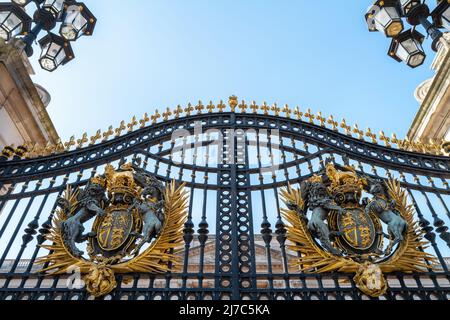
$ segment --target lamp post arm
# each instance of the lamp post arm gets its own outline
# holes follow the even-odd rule
[[[33,43],[37,38],[37,37],[39,34],[43,29],[43,24],[41,23],[37,23],[30,32],[29,34],[28,34],[22,39],[26,45],[25,50],[26,53],[28,57],[31,57],[33,54],[33,49],[32,47]]]
[[[443,35],[443,33],[430,22],[427,17],[423,16],[419,18],[421,24],[427,32],[428,35],[433,39],[432,48],[435,52],[436,52],[438,48],[437,47],[439,40]]]

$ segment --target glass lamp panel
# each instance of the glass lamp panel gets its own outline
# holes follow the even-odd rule
[[[419,66],[420,65],[424,62],[425,56],[422,52],[419,52],[411,56],[408,62],[409,65],[413,67]]]
[[[399,44],[397,47],[395,54],[397,57],[405,62],[407,62],[408,61],[409,53],[403,46]]]
[[[57,66],[56,66],[54,61],[52,59],[44,57],[40,61],[41,66],[46,70],[51,71],[55,70]]]
[[[45,56],[47,53],[48,49],[50,45],[50,43],[46,44],[46,45],[42,47],[41,56],[41,58]]]
[[[400,46],[404,48],[408,53],[408,55],[410,55],[415,53],[420,50],[419,49],[418,44],[416,40],[411,38],[408,38],[400,43]]]
[[[450,8],[449,6],[442,14],[442,24],[445,29],[450,30]]]
[[[62,49],[63,48],[59,45],[53,42],[52,42],[49,47],[47,51],[47,56],[51,58],[55,59],[56,57]]]
[[[3,40],[8,40],[8,36],[9,37],[7,32],[1,27],[0,28],[0,38],[5,39]]]
[[[56,14],[58,14],[62,11],[64,3],[64,0],[45,0],[43,7],[50,11],[51,11]]]
[[[392,20],[386,9],[387,8],[383,8],[376,14],[375,19],[377,27],[380,31],[384,31],[383,30],[390,22]]]
[[[56,57],[55,56],[55,61],[56,65],[60,65],[62,62],[66,57],[65,51],[64,50],[60,50],[60,51]]]
[[[21,26],[21,20],[13,13],[11,13],[4,23],[4,27],[5,26],[7,30],[12,31],[18,27],[20,24]]]

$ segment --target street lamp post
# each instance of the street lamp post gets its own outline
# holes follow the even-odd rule
[[[415,29],[421,25],[425,30],[428,36],[433,40],[431,46],[434,51],[438,51],[438,43],[443,34],[440,29],[445,28],[450,30],[450,0],[437,0],[437,5],[432,12],[425,0],[376,0],[368,10],[365,16],[366,21],[370,31],[379,31],[385,34],[386,37],[392,38],[388,55],[399,62],[403,62],[412,68],[422,65],[425,60],[426,56],[422,46],[425,36]],[[404,21],[413,27],[404,32]]]
[[[84,3],[73,0],[12,0],[8,3],[0,3],[0,38],[2,38],[7,42],[17,39],[23,44],[24,50],[30,58],[33,54],[33,44],[36,40],[41,32],[46,32],[46,34],[39,42],[42,51],[40,56],[39,63],[43,69],[51,72],[70,61],[75,57],[71,46],[71,42],[75,41],[84,35],[89,37],[93,33],[96,22],[96,18],[89,10]],[[32,18],[26,13],[26,7],[33,2],[37,6]],[[59,35],[51,32],[60,22]]]

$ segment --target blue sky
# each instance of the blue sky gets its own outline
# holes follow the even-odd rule
[[[33,77],[34,81],[46,87],[53,97],[48,110],[61,137],[66,140],[74,133],[77,137],[86,131],[90,134],[136,116],[181,104],[225,100],[234,93],[241,99],[298,106],[333,115],[337,118],[346,118],[348,123],[405,136],[419,106],[413,96],[415,88],[433,74],[429,67],[433,58],[429,48],[430,40],[425,45],[429,55],[425,65],[417,69],[411,69],[386,56],[390,41],[380,33],[369,33],[363,16],[371,0],[344,1],[270,0],[126,0],[85,0],[86,4],[98,18],[98,24],[93,37],[83,37],[74,44],[76,59],[52,74],[41,70],[37,63],[37,55],[31,58],[37,74]]]

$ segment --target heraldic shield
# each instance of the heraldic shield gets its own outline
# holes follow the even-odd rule
[[[51,252],[38,262],[46,266],[41,272],[58,275],[66,273],[76,267],[83,274],[87,291],[95,297],[101,297],[111,292],[117,285],[114,274],[138,272],[161,273],[175,269],[179,262],[175,252],[182,246],[183,236],[182,231],[187,218],[187,203],[188,195],[183,185],[178,185],[174,182],[165,185],[154,176],[139,166],[139,160],[132,163],[120,164],[117,170],[111,165],[107,165],[104,173],[89,180],[84,188],[76,188],[68,187],[63,196],[57,200],[57,209],[54,215],[52,229],[46,237],[50,244],[42,245]],[[90,221],[92,225],[90,232],[85,233],[85,227]],[[79,248],[86,248],[86,253]]]
[[[329,163],[323,171],[302,183],[299,189],[289,187],[280,193],[287,208],[281,210],[287,222],[287,236],[291,243],[290,249],[298,253],[298,259],[292,264],[302,272],[311,273],[341,272],[355,274],[354,280],[358,288],[365,294],[372,297],[380,297],[388,291],[388,284],[383,273],[396,272],[427,272],[435,263],[435,257],[425,252],[428,244],[423,238],[423,232],[414,218],[414,208],[408,201],[406,192],[397,180],[382,181],[359,175],[352,166],[338,167]],[[373,197],[363,199],[363,192]]]

